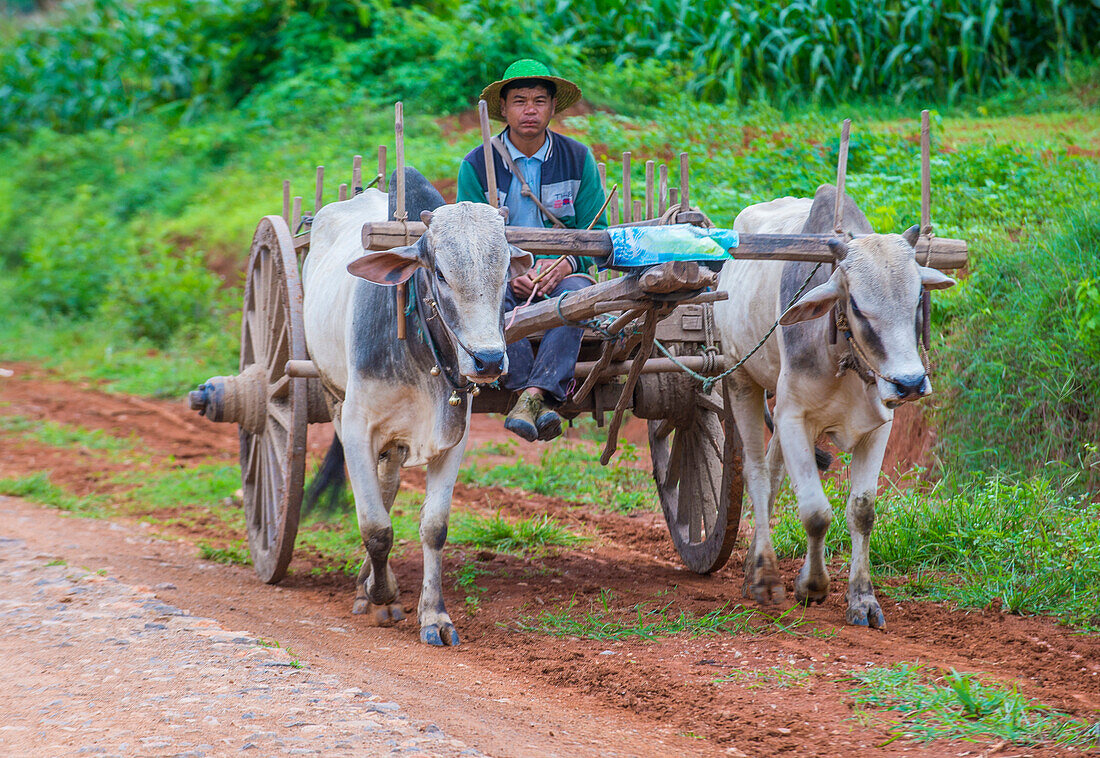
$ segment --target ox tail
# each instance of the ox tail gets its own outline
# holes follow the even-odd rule
[[[338,437],[334,435],[333,441],[326,455],[307,488],[303,499],[302,514],[307,515],[316,509],[322,514],[334,514],[340,510],[344,492],[346,488],[345,458],[343,446]]]
[[[816,465],[819,470],[823,472],[829,469],[833,461],[833,457],[830,453],[823,449],[815,446],[814,452]],[[769,432],[774,432],[774,422],[766,403],[764,411],[765,422]]]

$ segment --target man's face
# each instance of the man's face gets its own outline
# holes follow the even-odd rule
[[[502,100],[502,112],[512,132],[524,139],[535,139],[546,130],[555,111],[556,102],[547,89],[541,86],[510,89]]]

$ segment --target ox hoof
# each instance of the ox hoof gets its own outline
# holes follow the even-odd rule
[[[405,614],[400,602],[387,605],[380,605],[372,603],[368,599],[357,598],[353,606],[352,613],[358,615],[366,615],[371,625],[382,626],[405,619]]]
[[[782,581],[775,577],[768,577],[759,580],[747,586],[747,594],[751,594],[752,598],[758,603],[763,604],[780,603],[784,601],[786,597],[786,593]]]
[[[886,626],[885,617],[877,601],[873,598],[866,598],[849,605],[846,614],[847,624],[884,630]]]
[[[830,583],[829,576],[809,577],[804,569],[796,578],[794,588],[796,601],[807,606],[817,603],[824,603],[828,596]]]
[[[444,624],[434,624],[422,627],[420,631],[420,637],[421,641],[427,644],[435,646],[448,646],[455,647],[460,644],[460,639],[453,624],[446,623]]]

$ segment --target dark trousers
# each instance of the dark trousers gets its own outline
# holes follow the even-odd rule
[[[518,392],[531,387],[542,389],[547,397],[556,404],[564,402],[572,380],[583,334],[582,327],[560,326],[546,331],[536,355],[530,340],[525,338],[507,345],[509,370],[502,380],[503,388]],[[592,281],[586,277],[572,275],[565,278],[547,298],[536,296],[535,302],[545,299],[554,299],[566,292],[575,291],[590,285]],[[506,289],[504,308],[506,312],[511,309],[526,302],[526,297],[517,296],[509,285]]]

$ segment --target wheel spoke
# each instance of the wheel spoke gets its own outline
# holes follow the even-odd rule
[[[667,438],[669,434],[674,430],[675,426],[673,421],[669,419],[662,419],[654,434],[655,438],[662,440]]]
[[[289,376],[283,374],[270,385],[268,390],[269,404],[274,400],[286,400],[289,390],[291,380]]]

